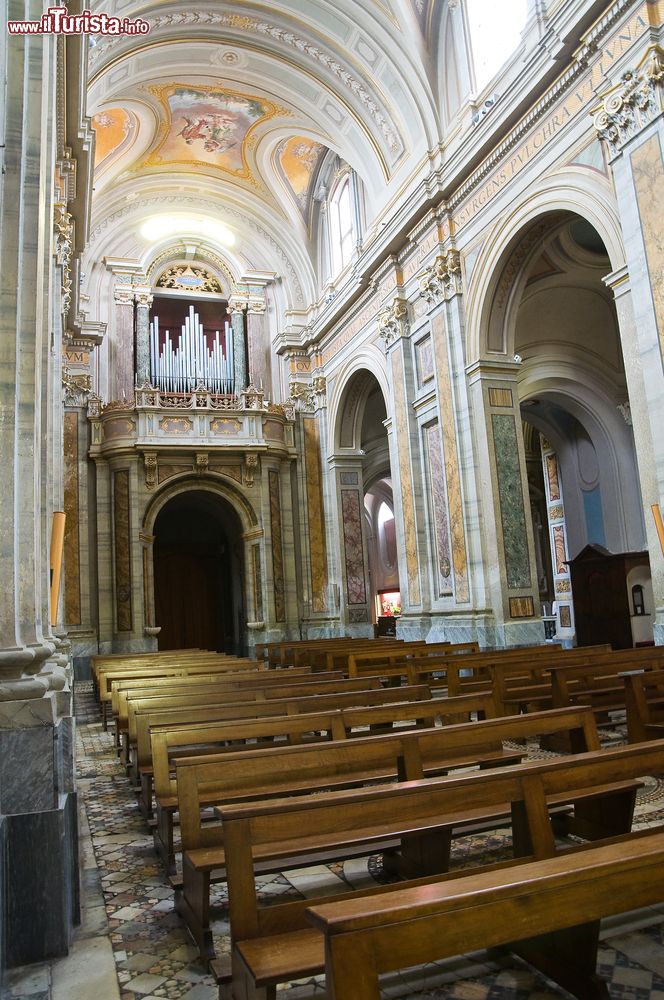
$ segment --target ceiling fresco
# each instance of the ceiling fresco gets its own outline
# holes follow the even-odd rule
[[[202,88],[173,83],[149,88],[150,92],[158,97],[163,109],[164,120],[159,130],[156,146],[141,164],[141,169],[179,164],[195,167],[212,167],[235,176],[252,179],[247,160],[247,151],[253,145],[252,134],[255,126],[272,118],[290,116],[290,112],[262,98],[215,87]]]
[[[276,158],[279,170],[283,176],[293,194],[296,201],[302,212],[306,212],[310,194],[317,170],[323,156],[327,151],[326,147],[312,139],[301,136],[294,136],[285,140],[278,146]]]
[[[108,158],[126,148],[134,140],[137,129],[137,123],[133,115],[121,108],[110,108],[102,111],[92,117],[92,126],[96,133],[95,152],[95,168],[100,167]]]

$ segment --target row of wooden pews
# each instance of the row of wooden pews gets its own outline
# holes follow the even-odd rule
[[[508,943],[571,992],[583,997],[607,995],[595,974],[599,917],[661,900],[662,892],[644,873],[664,863],[664,834],[630,832],[640,776],[664,769],[664,742],[602,751],[596,727],[631,679],[660,675],[659,699],[664,702],[664,673],[657,651],[562,650],[548,646],[481,654],[473,643],[462,646],[336,639],[265,645],[246,669],[198,661],[201,671],[174,672],[176,659],[129,666],[123,679],[116,659],[109,691],[124,754],[160,854],[176,888],[176,907],[217,977],[222,1000],[274,1000],[278,984],[325,971],[329,996],[338,1000],[378,1000],[380,973],[487,946]],[[255,889],[257,874],[380,853],[386,869],[402,879],[397,885],[261,906]],[[499,826],[512,827],[513,858],[461,873],[448,871],[455,837]],[[210,928],[210,885],[220,879],[228,882],[231,955],[216,958]],[[555,760],[525,761],[526,748],[556,738],[573,753]],[[539,935],[518,914],[537,914]],[[571,834],[588,842],[574,847],[562,839]],[[630,878],[628,892],[616,891],[621,879]],[[187,668],[197,662],[195,653],[186,651]],[[563,689],[567,703],[555,707]]]

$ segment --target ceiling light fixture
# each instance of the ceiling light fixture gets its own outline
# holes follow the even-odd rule
[[[154,241],[173,235],[185,237],[195,235],[205,237],[225,247],[232,247],[235,243],[235,236],[226,226],[221,223],[208,218],[184,215],[161,215],[151,217],[142,224],[140,230],[142,236],[147,240]]]

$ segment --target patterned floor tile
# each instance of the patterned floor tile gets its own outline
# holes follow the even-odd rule
[[[113,948],[122,1000],[163,997],[173,1000],[218,1000],[214,980],[197,960],[197,952],[173,908],[173,892],[154,854],[152,839],[139,812],[135,795],[114,750],[112,734],[103,731],[89,685],[79,684],[76,695],[79,791],[85,802],[109,923],[109,938]],[[516,959],[497,957],[491,956],[460,956],[452,960],[384,977],[381,986],[383,1000],[555,1000],[568,995]],[[613,1000],[664,1000],[664,912],[653,912],[653,924],[630,933],[617,931],[601,943],[598,971],[608,982]],[[326,884],[347,883],[349,888],[392,882],[395,878],[383,870],[380,856],[289,873],[262,876],[256,881],[261,902],[306,896],[319,891]],[[511,838],[507,829],[455,840],[452,865],[458,867],[510,858]],[[644,827],[664,822],[664,780],[648,778],[638,796],[635,826]],[[213,932],[218,955],[229,950],[226,885],[214,886],[211,901],[214,908]],[[278,990],[279,1000],[323,1000],[326,991],[323,977],[286,984]],[[617,719],[615,725],[601,728],[602,746],[613,746],[625,742],[624,721]],[[556,755],[529,744],[528,755],[539,760]]]

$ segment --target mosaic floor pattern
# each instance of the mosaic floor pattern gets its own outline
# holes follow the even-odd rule
[[[111,734],[103,732],[89,686],[79,685],[76,700],[78,731],[78,784],[87,812],[109,923],[109,928],[122,1000],[150,997],[174,1000],[217,1000],[217,988],[200,963],[183,924],[173,910],[173,892],[164,875],[128,780],[114,752]],[[513,958],[490,960],[483,952],[391,976],[382,983],[384,1000],[551,1000],[566,994]],[[611,925],[604,931],[598,972],[610,983],[611,996],[625,1000],[664,1000],[664,905]],[[261,877],[260,888],[262,898],[317,895],[323,885],[341,881],[352,887],[384,881],[378,858]],[[463,865],[470,858],[508,856],[508,836],[498,831],[485,836],[465,838],[455,844],[455,864]],[[639,796],[637,826],[650,826],[664,821],[664,781],[650,778]],[[225,884],[215,887],[213,902],[218,916],[213,926],[218,954],[229,950]],[[278,991],[283,1000],[303,1000],[325,996],[324,981],[314,979],[285,985]],[[621,725],[603,731],[603,743],[614,744],[625,740]]]

